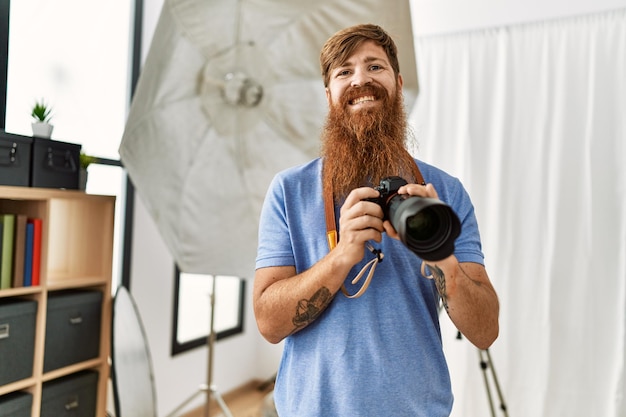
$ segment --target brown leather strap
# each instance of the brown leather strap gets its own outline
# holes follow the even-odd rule
[[[327,242],[330,250],[332,250],[336,247],[338,239],[337,240],[336,222],[335,215],[334,198],[331,184],[324,187],[323,193],[324,201],[325,214]]]
[[[420,184],[425,186],[426,184],[417,164],[416,163],[413,167],[413,174],[415,179],[415,183]]]

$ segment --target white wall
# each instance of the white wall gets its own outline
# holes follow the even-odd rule
[[[206,381],[207,348],[199,348],[173,358],[169,354],[172,323],[173,287],[173,261],[141,201],[137,199],[135,209],[134,240],[132,250],[131,289],[142,315],[148,336],[154,364],[157,389],[159,415],[165,415],[196,390],[199,384]],[[488,0],[475,0],[471,3],[464,0],[410,0],[416,36],[461,31],[562,17],[617,8],[626,6],[625,0],[529,0],[525,2]],[[248,282],[246,311],[244,334],[217,343],[215,355],[215,371],[213,380],[219,391],[225,392],[254,378],[264,379],[271,377],[275,371],[282,347],[270,345],[259,336],[255,325],[250,301],[252,283]],[[146,0],[144,4],[144,41],[142,56],[146,56],[163,0]],[[202,404],[199,398],[195,405]]]

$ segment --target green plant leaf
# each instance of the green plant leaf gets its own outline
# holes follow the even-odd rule
[[[97,158],[86,154],[81,151],[79,158],[80,165],[82,169],[87,169],[87,168],[91,163],[95,162]]]
[[[43,99],[36,102],[32,109],[31,115],[36,121],[41,122],[50,122],[51,118],[51,110],[52,110],[49,106],[45,104]]]

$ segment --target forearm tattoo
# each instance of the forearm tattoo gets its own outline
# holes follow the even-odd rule
[[[429,267],[435,283],[436,287],[441,299],[442,304],[446,311],[448,311],[448,306],[446,288],[446,280],[445,275],[442,269],[435,265]]]
[[[315,320],[326,308],[330,303],[332,299],[332,295],[329,289],[325,287],[321,287],[309,300],[304,299],[299,301],[297,306],[295,315],[292,321],[294,325],[298,329],[306,326]]]

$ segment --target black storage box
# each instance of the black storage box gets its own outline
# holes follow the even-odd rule
[[[48,298],[46,330],[45,334],[44,373],[53,370],[76,363],[95,358],[99,355],[102,295],[101,291],[79,290],[68,290],[50,293]]]
[[[54,188],[79,189],[80,155],[81,145],[77,144],[62,142],[44,138],[33,137],[33,147],[32,151],[30,185],[33,187]]]
[[[29,187],[30,183],[31,159],[31,153],[33,138],[7,133],[0,129],[0,184],[4,185],[23,186]]]
[[[16,392],[0,396],[0,417],[31,417],[32,402],[33,400],[31,394],[23,391]]]
[[[17,299],[0,299],[0,386],[31,377],[33,373],[35,329],[37,306],[37,302],[33,300]]]
[[[98,374],[96,371],[82,371],[77,373],[49,381],[45,382],[42,387],[41,417],[94,417],[96,414],[96,406]]]

